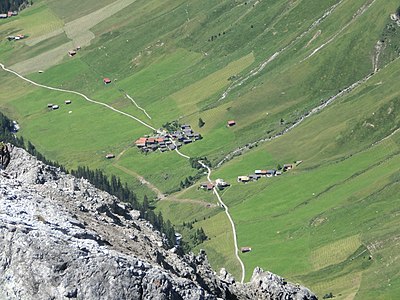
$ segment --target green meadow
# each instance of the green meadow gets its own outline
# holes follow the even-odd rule
[[[400,30],[392,24],[389,17],[399,6],[398,1],[388,0],[216,1],[155,0],[73,1],[38,0],[17,17],[0,21],[0,63],[26,71],[28,78],[44,85],[77,91],[140,119],[156,128],[174,120],[191,125],[204,138],[180,149],[183,153],[192,157],[207,157],[214,166],[229,153],[239,147],[280,133],[323,102],[373,72],[376,58],[381,69],[367,81],[337,99],[323,110],[308,117],[292,130],[268,142],[260,143],[213,170],[212,179],[222,178],[232,184],[221,195],[236,225],[239,247],[248,246],[252,251],[240,255],[246,266],[246,280],[250,279],[254,267],[259,266],[309,287],[321,297],[332,292],[336,299],[395,299],[400,287],[396,265],[399,251],[397,243],[398,229],[399,157],[400,94],[398,87]],[[142,154],[133,144],[141,136],[152,134],[152,130],[128,117],[74,95],[33,86],[11,74],[0,70],[0,110],[20,123],[20,135],[29,140],[49,159],[56,160],[70,169],[85,165],[116,175],[129,184],[141,200],[146,195],[152,200],[155,208],[187,235],[183,223],[192,222],[194,228],[202,227],[209,239],[192,250],[206,249],[211,263],[217,271],[222,266],[240,279],[240,267],[234,256],[233,236],[228,219],[212,193],[197,188],[205,176],[189,188],[181,189],[180,183],[197,172],[186,159],[174,152]],[[236,182],[238,176],[251,174],[257,169],[272,169],[295,161],[303,161],[293,169],[278,176],[244,184]],[[26,40],[8,41],[7,36],[21,33],[29,35]],[[151,120],[127,98],[127,93],[150,115]],[[75,47],[83,45],[74,57],[67,56],[68,47]],[[165,199],[156,201],[156,190],[167,195]],[[386,43],[379,53],[376,47],[378,40]],[[58,110],[49,110],[47,104],[60,105]],[[227,120],[236,120],[236,126],[227,127]],[[104,85],[103,77],[111,78],[112,84]],[[109,152],[117,157],[111,160],[104,158]],[[141,177],[150,182],[152,186],[141,183]],[[206,123],[198,127],[199,117]]]

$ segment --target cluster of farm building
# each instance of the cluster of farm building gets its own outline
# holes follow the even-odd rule
[[[9,11],[6,13],[0,14],[0,19],[4,19],[9,18],[15,16],[19,15],[18,14],[18,11]]]
[[[282,168],[279,170],[274,169],[264,170],[255,170],[254,173],[246,176],[238,176],[237,179],[238,182],[246,183],[252,181],[256,181],[263,177],[269,177],[280,176],[284,172],[291,170],[294,166],[293,164],[284,164]],[[297,166],[302,161],[298,161],[296,163]]]
[[[222,179],[216,179],[215,182],[209,182],[201,183],[199,187],[201,189],[203,189],[209,191],[213,190],[215,187],[219,189],[220,190],[222,190],[230,186],[230,184],[226,182]]]
[[[55,110],[59,109],[59,105],[51,103],[48,103],[47,106],[48,109]],[[70,100],[66,100],[63,102],[67,105],[71,104],[73,102]]]
[[[135,145],[142,151],[146,153],[149,152],[159,150],[162,152],[171,151],[182,146],[184,144],[188,144],[196,141],[202,139],[202,137],[200,134],[193,131],[190,125],[181,125],[179,130],[170,133],[165,131],[157,134],[153,136],[148,136],[142,137],[135,141]]]
[[[15,40],[13,41],[24,39],[26,38],[26,36],[22,34],[20,34],[15,36],[11,35],[6,38],[10,41],[12,41]]]
[[[71,57],[75,56],[77,54],[77,50],[78,51],[82,48],[79,46],[73,49],[68,51],[68,55]]]

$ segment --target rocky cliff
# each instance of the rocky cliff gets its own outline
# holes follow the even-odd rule
[[[201,252],[198,256],[190,255],[180,256],[166,246],[165,239],[157,232],[153,230],[151,224],[140,219],[137,211],[130,210],[128,206],[118,202],[116,198],[95,188],[88,181],[67,175],[52,167],[45,165],[21,149],[11,147],[11,161],[5,170],[0,170],[0,299],[188,299],[317,299],[307,288],[286,282],[283,278],[257,268],[250,282],[245,284],[237,283],[231,275],[224,270],[217,274],[209,266],[205,253]]]

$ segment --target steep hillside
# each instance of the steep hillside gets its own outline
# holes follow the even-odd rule
[[[398,170],[400,93],[397,89],[400,63],[400,17],[398,0],[301,0],[295,1],[257,0],[216,1],[154,0],[82,1],[78,6],[71,1],[40,0],[13,20],[0,20],[0,61],[9,71],[0,71],[0,109],[20,123],[20,134],[32,141],[40,151],[70,168],[85,165],[119,176],[142,197],[147,194],[155,208],[171,220],[189,241],[199,227],[203,228],[208,238],[197,250],[204,247],[214,268],[224,267],[240,279],[240,264],[235,255],[234,237],[238,236],[238,247],[252,247],[251,253],[238,253],[246,266],[246,280],[255,266],[268,268],[311,287],[322,297],[331,293],[338,299],[395,299],[400,286],[396,264],[398,250]],[[135,146],[134,141],[175,120],[182,124],[190,124],[203,138],[180,148],[181,154],[174,151],[143,153]],[[207,181],[202,171],[192,167],[196,157],[207,157],[212,165],[211,179],[223,178],[232,185],[220,193],[226,205],[221,206],[213,193],[199,188],[199,184]],[[237,182],[238,176],[254,174],[255,170],[277,169],[285,164],[295,164],[295,168],[281,175],[244,184]],[[27,39],[8,41],[7,35],[27,34]],[[237,230],[235,235],[226,214],[228,207]],[[48,104],[59,105],[59,110],[48,109]],[[236,121],[234,126],[227,127],[228,120]],[[109,78],[112,83],[104,84],[103,78]],[[116,158],[104,159],[111,152]]]
[[[206,156],[216,161],[233,149],[262,137],[270,136],[286,127],[314,107],[374,71],[373,58],[376,44],[381,38],[390,14],[396,12],[396,1],[317,1],[235,1],[189,3],[184,1],[136,1],[120,0],[114,3],[88,3],[78,11],[74,9],[62,10],[55,3],[43,0],[26,12],[26,18],[4,24],[2,28],[3,37],[12,34],[23,33],[29,35],[25,42],[1,42],[0,60],[11,68],[40,83],[79,91],[142,119],[157,128],[169,121],[179,119],[181,123],[189,123],[204,136],[203,141],[185,147],[185,152],[191,156]],[[79,162],[86,162],[129,177],[117,167],[104,162],[102,154],[110,151],[123,154],[117,164],[134,171],[154,183],[164,192],[176,190],[188,174],[196,173],[176,156],[167,154],[145,157],[132,148],[132,140],[152,132],[137,123],[86,103],[80,98],[26,86],[18,79],[2,73],[4,89],[20,86],[21,95],[10,96],[9,91],[2,96],[2,108],[20,120],[25,135],[35,141],[40,150],[73,167]],[[60,113],[56,116],[47,114],[46,104],[71,97],[75,108],[72,114]],[[150,115],[150,119],[132,103],[126,94],[130,95]],[[74,57],[68,57],[67,52],[78,46],[82,47]],[[231,119],[236,120],[237,125],[229,130],[225,123]],[[104,86],[102,77],[111,77],[113,84]],[[205,126],[197,128],[199,116],[205,121]],[[65,139],[75,144],[65,148]],[[103,132],[102,136],[93,137],[93,132]],[[44,27],[39,21],[44,18],[48,21]],[[68,8],[68,0],[61,5]],[[47,70],[41,74],[36,73],[40,70]],[[379,20],[371,24],[370,19]]]
[[[11,153],[11,161],[5,170],[0,170],[0,243],[2,272],[0,276],[0,298],[5,299],[186,299],[284,299],[317,299],[308,289],[286,282],[283,278],[257,268],[254,273],[254,280],[244,285],[236,283],[233,277],[223,269],[219,276],[209,267],[206,254],[178,256],[173,249],[166,249],[165,238],[153,230],[151,225],[138,218],[139,213],[122,204],[114,197],[93,187],[85,180],[61,173],[58,169],[43,164],[20,148],[12,148]]]

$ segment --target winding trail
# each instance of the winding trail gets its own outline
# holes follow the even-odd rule
[[[237,235],[235,225],[230,215],[228,206],[223,202],[221,197],[220,196],[216,187],[214,187],[213,190],[214,194],[216,195],[221,207],[225,209],[225,212],[231,224],[233,233],[235,250],[235,255],[241,266],[242,272],[241,283],[245,282],[244,281],[245,275],[245,268],[243,263],[239,255],[239,251],[237,243]],[[210,183],[212,183],[212,181],[210,177],[211,175],[211,169],[205,164],[201,161],[198,161],[203,167],[207,169],[208,173],[207,178]]]
[[[137,178],[140,182],[140,183],[148,186],[148,188],[152,190],[157,196],[157,198],[161,200],[165,198],[165,195],[155,186],[150,182],[145,179],[144,177],[133,171],[129,169],[115,163],[116,164],[113,164],[114,167],[122,171],[127,174]]]
[[[56,88],[37,83],[23,76],[16,72],[5,67],[4,64],[0,63],[0,67],[5,71],[6,71],[15,75],[21,79],[32,84],[33,85],[50,90],[56,91],[73,94],[83,97],[86,101],[99,105],[103,106],[117,113],[118,113],[135,120],[148,128],[152,130],[157,131],[158,130],[145,122],[129,114],[119,110],[107,104],[91,99],[82,93],[71,90]]]
[[[127,98],[131,100],[134,105],[140,110],[143,111],[144,114],[150,119],[152,119],[150,115],[147,113],[145,109],[139,106],[136,102],[130,95],[126,94],[125,94]]]
[[[223,202],[221,197],[216,187],[215,188],[214,186],[213,191],[217,198],[221,206],[221,207],[225,209],[225,212],[231,224],[233,234],[235,251],[235,256],[241,266],[242,273],[241,278],[241,283],[245,282],[244,281],[245,275],[245,268],[243,263],[239,255],[239,251],[237,241],[237,235],[235,225],[231,216],[229,212],[229,209],[227,205]],[[202,165],[202,167],[207,169],[207,180],[211,183],[212,183],[211,176],[211,169],[205,164],[200,160],[197,162]],[[177,147],[176,147],[175,151],[181,156],[187,159],[190,159],[190,157],[186,155],[179,151]]]
[[[160,131],[150,125],[139,119],[129,114],[119,110],[107,104],[91,99],[82,93],[71,90],[56,88],[41,84],[35,82],[23,76],[16,72],[5,67],[4,64],[0,63],[1,68],[5,71],[11,73],[15,75],[21,79],[32,84],[32,85],[50,90],[79,95],[89,102],[103,106],[113,111],[128,117],[155,131],[159,132]],[[217,197],[219,202],[221,206],[225,208],[225,212],[232,226],[233,236],[234,237],[235,255],[241,266],[242,271],[241,282],[242,284],[245,277],[245,268],[243,263],[238,254],[238,250],[236,232],[235,226],[233,221],[229,213],[228,207],[224,204],[216,188],[214,187],[214,192]],[[201,161],[198,162],[205,168],[207,168],[208,172],[207,178],[209,182],[212,182],[210,177],[211,175],[211,169],[207,166]],[[179,151],[177,146],[175,150],[177,154],[187,159],[190,159],[190,156],[186,155]],[[159,194],[157,189],[153,190],[160,196],[165,196],[160,192]],[[123,171],[126,171],[124,167],[115,166]],[[142,182],[149,185],[150,183],[141,178],[146,182]],[[173,142],[175,145],[176,146],[175,142]],[[139,174],[135,174],[135,176]]]

